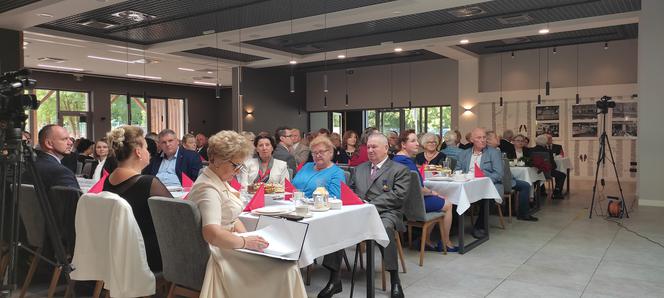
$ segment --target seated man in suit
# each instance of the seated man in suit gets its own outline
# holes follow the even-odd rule
[[[541,152],[548,153],[550,162],[551,169],[551,175],[555,180],[555,188],[552,195],[552,199],[563,199],[562,191],[566,177],[566,174],[560,171],[556,170],[557,166],[554,159],[554,151],[546,149],[548,145],[548,140],[551,136],[547,134],[542,134],[544,135],[537,136],[535,140],[536,146],[530,149],[531,156],[536,152]],[[542,191],[546,194],[543,186]]]
[[[487,178],[488,177],[491,179],[500,195],[504,192],[502,183],[503,173],[503,164],[500,152],[496,149],[487,146],[487,141],[486,130],[483,128],[474,128],[471,133],[471,139],[472,147],[461,152],[458,157],[459,157],[455,170],[462,170],[464,173],[475,174],[475,164],[477,164]],[[485,204],[480,201],[480,214],[474,226],[472,233],[473,237],[478,238],[484,237],[486,232],[484,229],[485,226],[483,214],[489,211],[484,208]]]
[[[563,150],[562,145],[557,144],[553,144],[552,134],[546,134],[547,139],[546,148],[546,149],[550,151],[555,155],[563,155]]]
[[[398,274],[398,258],[395,240],[395,231],[400,231],[404,229],[402,205],[406,197],[410,183],[410,171],[406,166],[392,161],[388,157],[389,147],[387,138],[383,134],[375,133],[368,137],[367,143],[368,161],[356,167],[353,175],[350,180],[350,186],[358,196],[368,203],[375,205],[390,241],[389,245],[382,250],[386,270],[390,273],[391,289],[391,297],[404,297]],[[323,290],[319,293],[318,297],[329,297],[342,291],[339,273],[342,257],[341,251],[325,256],[323,264],[331,273],[329,282]]]
[[[80,188],[75,176],[71,170],[61,164],[62,158],[66,155],[71,154],[72,142],[66,129],[58,125],[50,124],[43,127],[38,133],[39,143],[41,150],[36,150],[37,156],[35,166],[45,187],[47,194],[52,186],[65,186],[69,187]],[[23,178],[23,183],[28,184],[33,184],[34,180],[29,171],[25,171]]]
[[[196,150],[203,159],[208,160],[208,157],[207,152],[208,146],[207,142],[208,142],[207,138],[203,133],[199,133],[195,136],[196,142]]]
[[[275,159],[278,159],[286,162],[288,167],[291,171],[294,177],[297,170],[297,166],[294,156],[290,152],[293,143],[291,131],[288,127],[278,127],[275,132],[275,141],[277,142],[277,146],[272,154]]]
[[[512,130],[505,130],[503,133],[502,139],[500,139],[500,142],[498,148],[500,148],[500,151],[506,154],[507,159],[516,159],[516,156],[515,147],[512,142],[513,138],[514,138],[514,134]]]
[[[151,158],[149,165],[143,170],[143,174],[156,176],[165,186],[182,186],[182,173],[186,174],[192,181],[195,181],[202,166],[202,162],[198,153],[193,151],[187,150],[179,147],[179,140],[173,130],[165,129],[159,133],[159,146],[162,152],[159,156]]]

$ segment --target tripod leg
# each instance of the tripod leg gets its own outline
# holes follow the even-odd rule
[[[604,142],[606,135],[604,132],[600,137],[600,141],[598,157],[596,164],[595,176],[594,180],[592,197],[591,201],[591,205],[589,211],[589,218],[592,218],[592,213],[594,209],[594,205],[596,193],[598,177],[599,170],[602,160],[603,162],[604,156]]]
[[[50,298],[54,297],[58,282],[60,278],[62,271],[62,267],[59,266],[55,268],[54,269],[50,285],[48,291],[48,298]]]
[[[613,155],[611,146],[609,141],[607,137],[606,144],[607,148],[608,147],[611,159],[611,161],[614,171],[616,178],[616,179],[620,194],[622,209],[625,213],[626,217],[629,218],[629,216],[623,192],[619,178],[619,177],[615,163],[614,157]]]

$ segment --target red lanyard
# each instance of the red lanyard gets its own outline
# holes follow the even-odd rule
[[[267,171],[263,174],[261,170],[259,169],[258,173],[259,177],[259,182],[265,182],[264,179],[269,176],[271,169],[267,169]]]

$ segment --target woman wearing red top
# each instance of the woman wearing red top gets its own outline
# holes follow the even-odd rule
[[[357,148],[357,153],[353,154],[353,155],[349,162],[349,166],[357,166],[367,161],[368,161],[368,157],[367,146],[366,146],[369,136],[374,133],[379,132],[377,128],[373,127],[367,127],[363,132],[361,138],[361,143],[358,149]]]

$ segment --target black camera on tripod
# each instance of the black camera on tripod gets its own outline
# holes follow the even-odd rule
[[[5,73],[0,78],[0,121],[5,122],[6,127],[11,128],[24,128],[25,121],[27,118],[25,111],[29,109],[38,109],[39,103],[34,94],[24,94],[24,91],[32,89],[36,86],[36,80],[29,78],[30,71],[26,69],[18,71]]]
[[[611,96],[602,96],[600,100],[596,102],[597,107],[599,111],[599,113],[603,114],[607,114],[609,108],[615,108],[616,104],[614,100],[613,102]]]

